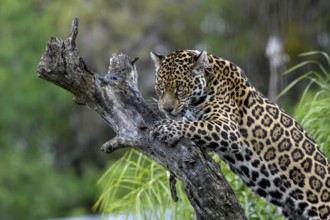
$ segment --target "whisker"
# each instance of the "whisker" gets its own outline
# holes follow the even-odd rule
[[[150,98],[152,102],[153,101],[156,103],[158,103],[158,99],[157,99],[153,97]]]

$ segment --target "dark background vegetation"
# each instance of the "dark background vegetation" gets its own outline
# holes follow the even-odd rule
[[[153,65],[149,58],[149,52],[153,51],[165,54],[177,49],[196,49],[205,50],[232,61],[242,67],[255,86],[266,94],[269,83],[269,64],[265,54],[265,50],[269,37],[275,35],[283,39],[285,52],[290,59],[285,66],[291,66],[302,60],[296,55],[311,50],[330,51],[330,0],[271,0],[267,1],[261,0],[191,0],[187,1],[165,0],[160,1],[148,0],[139,1],[129,0],[94,1],[90,0],[55,1],[45,0],[0,0],[0,172],[0,218],[9,220],[14,219],[38,219],[89,214],[101,191],[96,182],[111,163],[120,157],[121,152],[105,156],[98,148],[113,135],[111,131],[96,113],[86,107],[77,106],[71,101],[72,95],[36,77],[36,68],[48,40],[51,36],[67,37],[72,19],[77,16],[80,20],[78,43],[81,56],[92,70],[101,73],[107,73],[108,58],[115,52],[123,52],[133,57],[138,56],[139,86],[146,99],[156,96],[153,89],[154,77]],[[282,98],[284,107],[292,113],[303,89],[306,84],[302,83]],[[299,72],[290,77],[299,76]]]

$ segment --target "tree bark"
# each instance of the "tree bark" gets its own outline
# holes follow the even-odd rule
[[[109,71],[104,77],[89,70],[83,60],[79,56],[75,41],[78,33],[78,19],[73,19],[71,33],[67,39],[51,38],[47,44],[45,53],[43,54],[37,69],[37,75],[41,78],[57,85],[69,91],[75,96],[74,101],[78,104],[84,104],[97,111],[110,127],[114,129],[117,135],[114,139],[108,141],[100,148],[104,152],[109,153],[120,148],[133,147],[160,164],[171,173],[170,179],[173,198],[175,198],[175,178],[179,178],[183,183],[187,195],[195,211],[197,218],[210,220],[215,219],[246,219],[243,211],[234,193],[221,172],[219,165],[212,160],[207,154],[193,144],[190,140],[182,139],[173,146],[169,146],[150,136],[151,129],[156,122],[162,118],[148,107],[137,88],[137,71],[134,64],[137,59],[132,60],[126,55],[122,54],[118,55],[114,54],[110,60]]]

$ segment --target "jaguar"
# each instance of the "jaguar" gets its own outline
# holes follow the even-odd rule
[[[299,123],[276,104],[267,98],[253,86],[241,68],[229,61],[203,51],[191,50],[180,50],[166,55],[162,55],[151,52],[151,57],[155,64],[156,70],[156,78],[155,89],[159,97],[158,104],[159,110],[165,114],[166,118],[156,123],[151,132],[153,137],[172,145],[182,138],[189,138],[198,146],[207,151],[215,151],[234,173],[238,175],[247,186],[258,195],[278,207],[286,219],[301,219],[305,220],[330,219],[330,164],[327,158],[316,143],[302,127]]]

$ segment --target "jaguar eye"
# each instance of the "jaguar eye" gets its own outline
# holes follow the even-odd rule
[[[184,91],[184,87],[181,85],[177,87],[176,91],[176,95],[178,96],[182,95]]]
[[[155,88],[156,92],[158,96],[162,96],[163,92],[163,90],[160,85],[156,85]]]
[[[159,90],[158,88],[157,92],[158,96],[162,96],[164,92],[162,91],[164,90]]]
[[[180,86],[177,87],[177,91],[180,92],[182,92],[184,88],[181,84]]]

